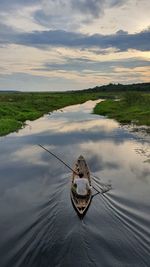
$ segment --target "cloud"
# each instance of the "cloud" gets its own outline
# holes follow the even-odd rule
[[[43,26],[53,27],[53,29],[75,29],[79,28],[82,24],[86,24],[104,15],[106,9],[112,8],[114,7],[123,5],[123,4],[128,2],[128,0],[73,0],[54,0],[56,1],[48,0],[43,0],[45,1],[41,1],[41,4],[39,9],[34,13],[34,20]]]
[[[103,12],[105,7],[112,7],[117,5],[121,5],[124,0],[119,0],[121,1],[115,0],[54,0],[12,0],[7,0],[3,1],[0,1],[0,12],[5,11],[9,11],[13,9],[27,7],[35,6],[39,6],[39,8],[40,12],[41,10],[43,11],[43,15],[49,14],[53,15],[55,13],[57,16],[58,12],[62,16],[67,15],[66,10],[70,9],[70,10],[82,13],[84,16],[88,14],[94,17],[99,17]],[[35,15],[37,16],[39,14],[41,16],[41,12]]]
[[[144,51],[149,51],[150,35],[150,29],[133,34],[129,34],[123,31],[118,31],[114,34],[109,35],[95,34],[91,35],[61,30],[34,31],[29,33],[20,33],[3,24],[0,28],[0,44],[7,44],[11,43],[14,44],[18,44],[27,46],[34,47],[44,48],[49,46],[58,47],[70,47],[83,49],[84,48],[93,48],[93,47],[105,49],[110,48],[110,47],[115,48],[119,51],[126,51],[130,49],[134,49]]]
[[[107,1],[99,0],[73,0],[71,1],[72,9],[76,9],[76,10],[81,12],[81,13],[90,15],[97,18],[98,17],[102,14],[103,14],[105,3]]]
[[[110,7],[121,6],[128,2],[127,0],[107,0],[107,4],[108,2]]]
[[[10,43],[14,43],[15,41],[15,36],[17,36],[17,31],[15,30],[10,26],[8,26],[0,22],[0,46],[3,47],[3,45],[9,44]]]
[[[66,30],[74,30],[78,28],[79,28],[80,22],[77,18],[75,20],[75,18],[70,10],[67,10],[66,13],[66,17],[63,12],[63,15],[62,13],[62,9],[60,9],[60,12],[54,12],[56,11],[49,13],[50,12],[45,13],[44,10],[41,9],[34,12],[34,21],[40,25],[41,25],[50,29],[51,28],[55,29],[62,29],[62,28]]]
[[[56,13],[57,13],[58,8],[65,10],[69,7],[78,11],[84,14],[90,14],[93,16],[99,16],[104,10],[104,8],[117,6],[119,5],[120,6],[127,2],[129,0],[54,0],[12,0],[6,0],[4,1],[0,1],[0,10],[7,10],[14,9],[18,7],[37,5],[47,12],[48,12],[55,9]]]
[[[90,15],[92,17],[97,18],[105,12],[103,11],[107,8],[111,8],[115,6],[120,6],[127,2],[127,0],[71,0],[71,3],[72,9],[75,9],[85,15]]]
[[[139,67],[146,67],[150,65],[150,61],[140,59],[136,58],[120,60],[102,61],[96,61],[85,58],[78,58],[72,59],[74,58],[66,58],[65,62],[63,63],[46,63],[40,68],[34,69],[34,71],[41,71],[45,72],[50,71],[60,71],[60,70],[64,71],[68,71],[84,72],[88,70],[93,72],[93,75],[95,71],[96,72],[100,73],[103,72],[103,73],[108,71],[111,72],[115,72],[115,68],[122,68],[133,69]]]
[[[61,87],[70,89],[92,87],[98,84],[113,82],[148,81],[148,68],[149,62],[145,60],[148,56],[149,45],[150,41],[150,29],[141,31],[148,26],[148,18],[149,3],[145,0],[141,1],[121,0],[12,0],[0,1],[0,54],[2,65],[0,69],[1,74],[0,79],[1,81],[0,88],[35,88],[39,90],[42,88],[48,90],[49,87],[58,89]]]
[[[41,2],[39,1],[41,0],[12,0],[14,1],[10,0],[6,0],[4,1],[0,1],[0,10],[3,11],[4,11],[12,9],[16,9],[17,6],[18,8],[22,6],[22,7],[27,6],[36,5]]]

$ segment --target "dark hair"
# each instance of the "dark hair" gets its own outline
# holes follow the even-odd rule
[[[79,173],[79,177],[82,178],[83,177],[83,173]]]

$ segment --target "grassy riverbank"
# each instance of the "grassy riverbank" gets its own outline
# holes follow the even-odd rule
[[[150,126],[150,94],[146,94],[137,92],[127,92],[124,94],[122,94],[121,99],[118,101],[110,100],[106,100],[96,105],[95,109],[94,107],[94,112],[95,114],[104,115],[108,116],[109,118],[113,118],[120,122],[121,123],[129,123],[133,122],[137,125],[145,125]]]
[[[90,99],[93,100],[98,98],[99,94],[97,93],[72,92],[62,93],[24,93],[15,92],[11,93],[0,93],[0,136],[5,135],[9,133],[17,130],[21,128],[24,124],[26,120],[34,120],[40,117],[45,114],[53,111],[54,110],[62,108],[66,106],[75,104],[82,103]]]
[[[2,136],[19,129],[24,126],[26,120],[34,120],[40,117],[45,114],[64,107],[69,105],[78,104],[82,103],[88,100],[94,100],[100,98],[106,98],[107,100],[102,103],[97,105],[94,110],[94,113],[108,116],[114,118],[123,123],[128,123],[132,121],[136,122],[136,124],[141,124],[150,125],[150,83],[144,83],[143,84],[123,85],[119,84],[117,85],[111,84],[79,91],[69,92],[49,93],[51,92],[34,92],[27,93],[19,92],[0,92],[0,136]],[[119,98],[122,100],[115,102],[114,99]]]

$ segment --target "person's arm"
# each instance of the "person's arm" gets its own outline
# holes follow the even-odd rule
[[[88,181],[87,180],[86,187],[87,185],[87,190],[91,190],[92,188],[92,186],[90,186]]]

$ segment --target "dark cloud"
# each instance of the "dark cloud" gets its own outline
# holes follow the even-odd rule
[[[123,31],[120,31],[114,34],[108,35],[96,34],[90,35],[79,33],[63,31],[63,30],[36,31],[29,33],[20,33],[11,28],[1,24],[0,29],[0,44],[4,44],[11,43],[34,47],[44,48],[48,46],[62,47],[61,46],[67,47],[80,48],[80,49],[85,48],[99,48],[104,49],[111,48],[115,48],[120,51],[126,51],[129,49],[135,49],[143,51],[149,51],[150,35],[150,30],[148,29],[144,31],[137,33],[133,34],[129,34]]]
[[[120,35],[124,35],[129,33],[127,31],[119,30],[115,33],[117,34]]]
[[[46,26],[48,26],[52,24],[54,20],[58,20],[59,22],[60,18],[57,18],[59,17],[55,15],[45,14],[45,12],[41,9],[39,10],[37,10],[34,14],[34,20],[40,24]]]
[[[71,0],[71,4],[73,9],[75,9],[80,12],[84,14],[89,15],[95,18],[99,17],[100,15],[104,13],[105,8],[108,8],[116,6],[120,6],[127,2],[127,0]]]
[[[109,8],[113,8],[113,7],[122,5],[128,1],[129,0],[73,0],[59,0],[51,1],[53,0],[49,0],[45,1],[47,9],[45,10],[45,6],[41,4],[40,9],[34,12],[33,16],[35,21],[40,24],[47,27],[52,27],[56,29],[62,29],[62,25],[64,30],[65,29],[75,29],[79,28],[82,24],[86,24],[86,25],[92,21],[93,20],[101,16],[105,13],[105,9]]]
[[[57,10],[58,6],[63,9],[63,13],[67,6],[71,6],[70,7],[74,12],[76,11],[81,13],[84,15],[89,15],[92,17],[98,17],[103,13],[105,8],[113,7],[119,5],[119,6],[127,2],[129,0],[54,0],[47,0],[43,1],[39,0],[6,0],[4,1],[0,1],[0,11],[5,10],[16,9],[16,7],[19,7],[37,5],[41,6],[41,11],[43,7],[43,6],[48,5],[46,6],[50,8],[51,6],[55,7],[57,12]],[[38,14],[41,16],[41,14],[37,13],[36,17],[38,17]],[[47,16],[46,13],[45,16]],[[44,12],[43,15],[44,17]]]
[[[75,19],[71,13],[66,11],[66,17],[64,14],[64,9],[62,15],[62,8],[61,10],[61,14],[53,12],[53,14],[48,14],[50,13],[45,14],[44,10],[41,9],[34,12],[33,16],[35,21],[36,22],[41,25],[45,27],[50,27],[56,30],[57,29],[59,29],[63,27],[64,30],[71,30],[79,28],[80,22]],[[70,22],[71,20],[71,24]]]
[[[107,2],[109,3],[110,7],[120,6],[128,2],[126,1],[128,0],[108,0]]]
[[[29,6],[40,3],[40,0],[6,0],[4,1],[0,1],[0,10],[3,11],[1,10],[6,10],[15,9],[17,7]]]
[[[17,34],[17,31],[15,30],[10,26],[8,26],[0,22],[0,43],[1,45],[10,43],[14,43],[15,42],[14,38]]]
[[[71,3],[73,9],[76,9],[82,13],[91,15],[95,17],[99,17],[100,14],[103,13],[105,1],[101,0],[72,0]]]
[[[56,70],[71,71],[84,72],[84,70],[89,70],[94,71],[100,73],[100,72],[104,72],[104,73],[109,71],[111,72],[115,72],[115,68],[118,67],[129,68],[131,69],[137,67],[142,67],[149,66],[150,64],[150,62],[145,60],[143,60],[136,58],[122,60],[104,61],[93,61],[85,58],[78,58],[74,59],[70,58],[67,58],[65,63],[48,63],[44,64],[42,68],[33,69],[33,70],[38,71],[52,71]]]

